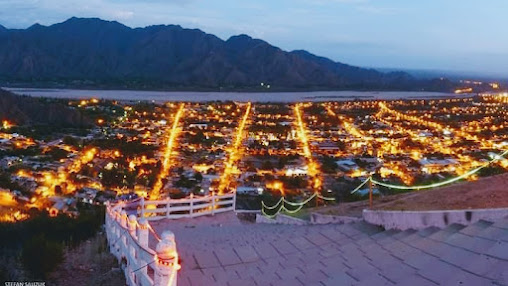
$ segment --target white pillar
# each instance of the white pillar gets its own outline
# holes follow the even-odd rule
[[[156,264],[154,276],[154,286],[177,286],[177,272],[180,267],[177,260],[177,253],[174,235],[171,231],[164,231],[161,236],[161,241],[157,244],[156,249]]]
[[[232,199],[233,199],[233,205],[232,203],[233,209],[233,211],[236,211],[236,192],[235,190],[234,195]]]
[[[141,197],[140,204],[141,208],[141,212],[140,217],[143,218],[144,218],[144,216],[145,212],[144,214],[145,206],[145,201],[144,197]]]
[[[148,222],[146,218],[141,218],[138,223],[139,224],[138,231],[137,235],[139,244],[144,247],[148,247],[149,233],[149,226]]]
[[[193,215],[193,198],[194,196],[192,192],[190,195],[190,217],[194,216]]]
[[[127,228],[127,215],[125,211],[126,210],[122,210],[120,216],[120,223],[122,227]]]
[[[126,254],[127,246],[126,231],[128,228],[127,224],[128,222],[127,214],[126,214],[125,210],[122,210],[121,213],[120,217],[120,221],[121,227],[119,236],[120,235],[121,236],[120,241],[120,257],[125,256]]]
[[[128,218],[128,226],[129,232],[134,239],[136,239],[136,232],[137,224],[137,220],[135,215],[131,214]]]
[[[148,248],[149,236],[149,226],[148,221],[146,218],[142,218],[138,220],[137,236],[138,242],[141,247]],[[147,276],[147,267],[144,267],[139,270],[138,269],[139,275],[136,276],[138,277],[143,277]],[[141,265],[145,265],[148,263],[147,262],[143,260],[141,256],[140,256],[136,259],[138,259],[138,264]]]
[[[211,212],[213,216],[215,212],[215,201],[216,203],[215,193],[216,192],[212,191],[211,195],[211,199],[212,205],[211,203],[212,208]]]
[[[169,218],[170,216],[170,210],[171,198],[169,197],[165,200],[167,200],[166,203],[166,217]]]

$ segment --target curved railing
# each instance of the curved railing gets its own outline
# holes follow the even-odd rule
[[[178,256],[173,232],[168,231],[164,231],[160,238],[152,229],[146,218],[139,219],[133,214],[127,215],[126,209],[131,203],[121,202],[113,206],[107,203],[105,222],[106,224],[106,232],[111,253],[115,255],[120,262],[125,274],[127,285],[134,286],[134,285],[149,286],[153,285],[160,286],[177,286],[177,272],[181,266],[178,263]],[[150,233],[157,242],[155,249],[150,248],[149,244]]]
[[[177,286],[177,272],[180,268],[174,235],[171,231],[164,231],[160,238],[150,225],[148,220],[189,218],[235,210],[235,193],[220,195],[213,194],[204,197],[195,197],[191,194],[189,198],[157,200],[152,201],[141,198],[127,202],[122,202],[112,205],[108,202],[106,209],[106,232],[110,250],[120,262],[125,274],[127,285],[132,286],[136,285],[145,286],[159,285],[170,286]],[[156,241],[155,249],[150,247],[150,241]]]

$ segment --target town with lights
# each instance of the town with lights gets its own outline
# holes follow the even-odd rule
[[[50,140],[41,140],[18,134],[13,123],[3,120],[0,144],[2,175],[16,190],[3,189],[3,221],[22,220],[28,216],[30,208],[45,209],[52,215],[62,214],[76,215],[75,203],[104,204],[109,201],[137,198],[158,199],[233,193],[245,196],[244,208],[259,209],[262,197],[266,204],[284,197],[301,201],[314,194],[340,202],[362,200],[369,192],[368,185],[350,194],[361,183],[372,178],[374,194],[382,196],[396,194],[398,190],[417,190],[446,184],[460,180],[474,181],[481,177],[503,174],[508,167],[504,152],[508,143],[508,116],[505,106],[508,96],[502,93],[437,99],[296,103],[258,103],[226,102],[196,103],[122,103],[93,99],[68,102],[72,108],[94,110],[96,125],[84,136],[63,134]],[[308,207],[332,202],[318,199]]]
[[[272,251],[287,260],[291,256],[287,249],[304,247],[318,239],[337,239],[348,234],[338,232],[339,237],[322,236],[328,231],[304,233],[310,237],[290,243],[271,237],[266,245],[224,251],[227,240],[222,233],[216,239],[211,224],[235,225],[240,221],[263,223],[302,224],[324,220],[338,220],[342,223],[359,220],[358,213],[345,207],[350,205],[375,211],[391,204],[387,209],[412,208],[399,201],[410,200],[428,190],[433,192],[431,205],[449,200],[455,188],[474,188],[475,182],[505,185],[508,166],[508,116],[507,111],[508,93],[459,94],[446,97],[426,99],[370,100],[283,103],[218,101],[210,102],[188,102],[116,101],[93,98],[66,101],[67,107],[84,113],[93,119],[93,128],[78,131],[56,131],[47,136],[27,131],[8,119],[3,119],[0,136],[1,199],[0,216],[2,223],[22,222],[45,212],[51,218],[67,217],[76,218],[85,207],[106,207],[106,231],[112,253],[121,256],[133,238],[139,246],[139,259],[123,261],[125,269],[146,268],[136,273],[126,272],[127,285],[136,285],[138,278],[154,285],[193,285],[210,285],[235,278],[256,281],[256,285],[264,285],[262,278],[280,281],[292,273],[272,273],[273,277],[256,277],[257,270],[229,270],[228,266],[267,262]],[[463,208],[494,208],[503,206],[507,198],[497,190],[461,202]],[[293,279],[302,285],[307,285],[307,277],[315,277],[319,281],[334,278],[325,271],[308,276],[306,267]],[[351,272],[339,279],[361,281],[362,277],[350,264],[344,263]],[[142,250],[153,246],[156,250],[155,261],[160,268],[148,266],[150,253]],[[178,255],[174,246],[176,235],[162,231],[168,228],[177,232],[177,246],[186,249]],[[256,238],[253,225],[240,240]],[[126,240],[121,232],[122,227],[133,235]],[[205,227],[199,224],[200,217],[205,220]],[[188,231],[188,227],[196,228],[195,234]],[[283,234],[295,226],[281,229]],[[179,235],[191,237],[178,241]],[[213,267],[224,269],[220,275]],[[365,232],[378,230],[370,226]]]

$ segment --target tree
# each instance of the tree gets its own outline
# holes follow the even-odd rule
[[[78,147],[79,145],[79,140],[76,138],[68,135],[64,137],[62,142],[67,145],[69,145]]]
[[[273,165],[271,161],[269,160],[265,160],[263,163],[261,168],[264,170],[272,170],[274,166]]]
[[[198,173],[195,173],[194,177],[196,181],[201,182],[203,180],[203,176],[200,172],[196,172]]]
[[[67,156],[69,152],[65,150],[58,148],[53,148],[51,149],[45,153],[45,154],[50,156],[52,159],[57,161],[58,160],[67,158]]]
[[[50,272],[54,270],[59,263],[63,260],[63,249],[62,244],[53,241],[47,240],[43,234],[40,234],[26,241],[24,245],[21,258],[25,269],[29,271],[34,278],[39,279],[44,279]]]

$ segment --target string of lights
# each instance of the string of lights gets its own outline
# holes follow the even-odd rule
[[[502,153],[494,156],[494,158],[483,165],[479,167],[473,169],[459,176],[440,182],[426,185],[412,186],[405,186],[389,184],[377,181],[371,177],[367,180],[371,180],[373,184],[393,189],[406,190],[417,190],[434,188],[442,186],[453,183],[468,177],[475,174],[481,170],[498,161],[504,159],[508,153],[508,149]]]
[[[263,215],[268,216],[266,217],[272,218],[274,217],[282,211],[292,214],[299,212],[303,207],[305,205],[309,202],[316,197],[318,197],[318,193],[315,193],[305,200],[297,203],[286,200],[285,197],[281,197],[279,200],[275,205],[271,206],[267,206],[263,200],[262,203],[262,211]],[[298,207],[294,210],[289,210],[289,209],[285,207],[284,203],[287,203],[289,205]],[[265,209],[270,210],[278,209],[277,210],[273,215],[271,215],[267,214],[265,210]],[[334,198],[330,198],[322,197],[329,201],[331,200],[335,200]]]
[[[493,156],[493,158],[482,166],[475,168],[459,176],[440,182],[426,185],[412,186],[405,186],[389,184],[377,181],[371,177],[368,178],[352,191],[351,194],[354,194],[370,181],[374,184],[389,188],[403,190],[418,190],[434,188],[453,183],[468,177],[476,173],[490,165],[500,160],[505,159],[505,157],[508,153],[508,149],[500,154]],[[282,196],[274,206],[267,206],[263,200],[262,203],[262,214],[269,218],[273,218],[282,211],[292,214],[299,212],[303,207],[303,206],[316,197],[330,201],[336,200],[333,198],[324,197],[316,193],[311,196],[302,202],[294,202],[288,201]],[[290,210],[284,205],[285,203],[289,205],[298,207],[294,210]],[[272,210],[277,209],[277,211],[272,215],[266,213],[265,209],[268,210]]]
[[[362,183],[356,188],[352,191],[351,190],[351,194],[354,194],[355,193],[362,188],[365,184],[371,180],[371,177],[370,177]]]
[[[324,200],[329,201],[335,201],[335,198],[325,197],[319,194],[317,194],[317,197]]]
[[[285,199],[284,200],[285,203],[292,206],[302,206],[306,204],[317,196],[317,193],[314,193],[314,194],[305,200],[301,202],[297,203],[288,201]]]
[[[293,214],[299,212],[303,207],[303,205],[300,206],[296,208],[298,209],[292,210],[287,209],[285,206],[282,206],[282,210],[288,213]]]
[[[335,201],[335,198],[325,197],[317,193],[315,193],[305,200],[301,202],[294,202],[288,201],[285,197],[281,197],[274,205],[270,206],[266,205],[266,203],[262,200],[262,208],[261,210],[263,215],[269,218],[274,218],[278,214],[283,211],[292,214],[299,212],[303,207],[305,205],[309,202],[316,197],[328,201]],[[368,182],[372,178],[368,178],[352,191],[352,193],[356,192]],[[272,215],[268,214],[265,210],[273,210],[277,209],[277,211]],[[295,210],[289,210],[284,204],[297,207]]]
[[[263,200],[262,203],[263,209],[273,210],[274,209],[278,207],[280,203],[284,201],[285,200],[284,197],[281,197],[277,203],[275,205],[271,206],[267,206]]]

